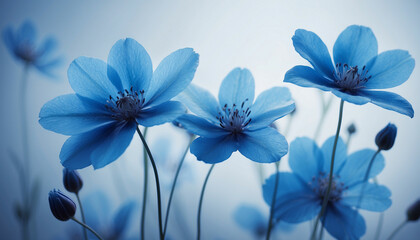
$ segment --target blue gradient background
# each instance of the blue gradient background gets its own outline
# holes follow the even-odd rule
[[[35,218],[34,228],[37,239],[52,239],[66,233],[74,223],[56,221],[48,209],[47,194],[51,188],[62,188],[62,167],[57,156],[66,137],[45,130],[37,123],[39,110],[45,102],[59,95],[73,92],[66,78],[67,67],[73,59],[79,56],[90,56],[105,60],[112,45],[120,38],[132,37],[142,44],[150,54],[154,67],[168,54],[179,48],[192,47],[200,54],[200,64],[193,82],[216,94],[221,81],[230,70],[237,66],[249,68],[254,75],[257,93],[274,86],[290,87],[298,109],[288,139],[289,143],[297,136],[313,136],[321,111],[318,91],[282,83],[285,71],[298,64],[308,64],[294,50],[291,39],[296,29],[301,28],[313,31],[322,38],[330,50],[340,32],[350,24],[360,24],[372,28],[378,40],[380,52],[393,49],[406,49],[420,62],[420,1],[368,1],[220,1],[54,1],[48,0],[26,1],[0,1],[0,30],[11,24],[16,28],[27,18],[37,25],[39,36],[54,35],[60,43],[59,53],[65,55],[65,63],[58,69],[59,79],[51,80],[35,71],[29,73],[28,117],[30,149],[33,176],[39,176],[42,182],[41,197]],[[358,131],[352,141],[350,152],[367,147],[375,149],[374,138],[376,133],[390,121],[398,126],[397,140],[393,149],[383,153],[387,165],[378,180],[392,190],[393,205],[386,211],[382,237],[388,236],[393,229],[405,219],[405,209],[420,196],[420,150],[419,146],[420,122],[417,115],[412,119],[370,104],[359,106],[345,103],[344,127],[355,121]],[[268,215],[268,208],[262,199],[261,188],[254,163],[235,153],[229,160],[217,165],[210,180],[205,198],[202,222],[203,239],[252,239],[250,235],[235,224],[232,215],[239,203],[257,204]],[[1,111],[0,170],[0,235],[2,239],[20,239],[20,228],[13,214],[12,206],[20,197],[18,177],[10,161],[8,151],[14,151],[21,157],[22,146],[20,118],[18,109],[22,65],[13,60],[4,45],[0,43],[0,107]],[[135,136],[130,146],[121,159],[100,170],[89,168],[80,171],[85,183],[81,199],[98,190],[106,193],[116,206],[127,199],[141,199],[143,173],[140,161],[142,155],[139,138]],[[196,212],[201,185],[209,165],[196,161],[194,156],[188,154],[187,161],[191,174],[177,189],[168,232],[180,239],[194,239]],[[150,140],[152,151],[170,145],[168,157],[176,162],[189,140],[183,132],[167,124],[150,129]],[[416,114],[420,114],[420,74],[417,66],[407,82],[393,90],[411,102]],[[157,239],[157,226],[154,184],[151,177],[147,229],[150,239]],[[321,134],[320,143],[335,132],[339,101],[335,98]],[[280,236],[284,239],[307,239],[309,235],[309,223],[304,223],[297,226],[293,232]],[[397,239],[416,239],[420,234],[419,222],[409,224],[398,234]],[[363,212],[368,229],[364,239],[373,239],[379,214]],[[131,235],[136,234],[139,224],[139,209],[137,209],[130,230]],[[287,117],[277,123],[283,129],[287,123]],[[288,169],[286,157],[282,162],[282,169]],[[267,174],[275,168],[266,164]],[[168,195],[167,190],[164,194],[165,207]]]

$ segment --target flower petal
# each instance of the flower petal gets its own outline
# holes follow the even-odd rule
[[[194,140],[191,145],[190,148],[191,153],[195,155],[197,159],[206,163],[213,164],[218,163],[224,161],[230,157],[233,152],[237,151],[237,143],[231,135],[215,138],[208,138],[200,137]]]
[[[49,37],[45,39],[41,45],[37,50],[38,53],[37,54],[41,59],[44,58],[49,57],[52,52],[57,48],[58,44],[57,40],[53,37]],[[38,60],[40,60],[39,58]]]
[[[343,92],[339,90],[333,90],[332,93],[343,100],[357,105],[362,105],[367,103],[371,100],[368,98],[360,95],[359,91],[354,94],[346,92]]]
[[[113,234],[116,238],[121,237],[122,237],[124,232],[129,226],[131,216],[135,209],[136,203],[135,201],[129,201],[123,204],[118,210],[114,217],[113,222],[112,228],[113,230]]]
[[[359,91],[359,94],[364,97],[369,98],[372,103],[385,109],[386,109],[400,113],[408,116],[412,118],[414,117],[414,111],[410,103],[405,99],[399,95],[391,92],[381,91],[368,91],[364,90],[366,91]]]
[[[184,90],[191,82],[195,74],[199,61],[199,55],[191,48],[184,48],[176,51],[165,57],[154,72],[149,89],[145,92],[146,104],[150,106],[155,106],[170,100]]]
[[[333,50],[334,60],[336,64],[340,63],[347,64],[352,67],[358,66],[361,68],[367,64],[369,60],[376,56],[378,52],[378,46],[376,38],[371,29],[367,27],[354,25],[348,27],[340,34],[335,43]]]
[[[186,108],[180,102],[176,101],[167,101],[157,106],[146,109],[141,111],[141,112],[137,118],[138,123],[143,126],[148,127],[164,124],[164,123],[173,121],[182,115],[186,113]]]
[[[219,114],[220,110],[218,102],[210,92],[191,83],[182,93],[180,93],[177,97],[190,111],[199,116],[205,118],[210,121],[216,123],[220,123],[216,118]]]
[[[12,55],[14,57],[15,57],[16,39],[12,28],[9,26],[4,29],[2,33],[3,40],[7,48]]]
[[[365,85],[366,88],[371,89],[381,89],[390,88],[398,86],[407,81],[411,74],[413,70],[415,65],[415,61],[407,51],[401,50],[390,50],[392,51],[387,51],[380,54],[375,58],[369,61],[367,68],[369,71],[369,75],[372,76]]]
[[[340,175],[340,180],[348,186],[352,186],[354,184],[359,183],[363,181],[368,168],[368,166],[372,158],[376,151],[369,149],[365,149],[353,153],[353,154],[349,155],[347,160],[345,164],[341,170],[338,174]],[[376,156],[372,165],[368,179],[376,176],[382,171],[385,166],[385,162],[383,157],[380,153]]]
[[[69,82],[74,91],[78,94],[84,97],[90,98],[100,103],[106,103],[110,96],[116,97],[118,90],[107,77],[107,67],[106,63],[101,60],[93,58],[83,57],[79,57],[72,62],[69,67],[68,72],[68,76]]]
[[[321,76],[313,69],[309,67],[305,66],[296,66],[291,69],[285,74],[284,82],[289,82],[297,85],[303,87],[312,87],[317,88],[324,91],[330,91],[335,88],[335,84],[330,80],[326,78]]]
[[[349,207],[337,203],[335,204],[329,204],[326,213],[323,223],[326,230],[334,237],[338,239],[344,239],[355,240],[360,239],[360,237],[364,235],[366,231],[366,227],[365,222],[362,216],[355,210]]]
[[[135,39],[127,38],[126,39],[122,39],[116,42],[111,49],[108,56],[108,64],[110,67],[107,71],[108,77],[118,83],[117,87],[119,91],[124,92],[124,89],[130,90],[131,86],[135,91],[148,90],[153,73],[152,63],[150,57],[144,47],[134,40]]]
[[[209,122],[206,120],[202,118],[189,114],[185,114],[175,120],[180,123],[185,129],[194,134],[200,136],[208,138],[212,138],[224,136],[225,136],[231,133],[229,132],[228,132],[223,129],[219,126]]]
[[[261,93],[257,98],[255,102],[251,108],[251,115],[248,117],[252,119],[249,125],[249,129],[254,130],[261,128],[266,127],[276,120],[286,115],[295,109],[295,106],[288,88],[280,87],[275,87]]]
[[[254,97],[255,86],[254,79],[251,73],[248,69],[235,68],[227,75],[220,86],[218,98],[219,98],[219,103],[222,109],[226,103],[228,108],[233,107],[233,104],[239,105],[244,102],[244,107],[245,109],[253,103]]]
[[[306,182],[311,182],[313,176],[318,176],[319,172],[323,170],[324,159],[323,154],[321,150],[313,140],[306,137],[301,137],[291,142],[290,146],[289,161],[289,165],[293,172],[299,176]]]
[[[339,137],[337,143],[335,155],[334,171],[334,175],[335,174],[340,171],[341,168],[344,164],[347,158],[347,148],[343,140]],[[332,157],[332,153],[334,144],[335,136],[328,138],[324,143],[321,148],[324,156],[323,170],[325,173],[329,173]]]
[[[233,215],[235,222],[243,229],[251,231],[256,234],[258,231],[260,226],[265,226],[266,224],[266,218],[258,208],[252,205],[246,204],[241,204],[235,211]]]
[[[343,197],[340,201],[343,204],[347,205],[351,207],[359,207],[359,208],[371,211],[380,212],[384,211],[390,207],[392,203],[391,198],[390,200],[391,192],[387,187],[371,183],[366,182],[365,184],[362,183],[348,189]]]
[[[247,131],[242,134],[238,137],[239,141],[238,145],[238,149],[244,156],[253,161],[261,163],[270,163],[279,161],[283,156],[287,154],[288,150],[288,144],[284,136],[271,127],[267,127],[254,131]]]
[[[34,45],[37,37],[37,34],[35,26],[32,21],[28,20],[25,20],[21,25],[17,33],[17,39],[15,39],[21,43],[24,43],[32,45]]]
[[[70,137],[64,144],[61,150],[60,155],[61,162],[64,167],[71,169],[80,169],[92,165],[95,169],[103,167],[114,161],[123,153],[130,143],[136,128],[134,121],[126,124],[109,124],[93,130],[89,132]]]
[[[67,95],[63,95],[55,98],[46,103],[42,108],[39,114],[40,119],[39,122],[45,129],[67,135],[75,135],[89,131],[114,121],[109,114],[105,112],[103,106],[91,100],[72,94]]]
[[[331,59],[330,55],[326,46],[322,40],[313,32],[301,29],[295,30],[295,34],[292,38],[295,49],[301,56],[310,62],[310,63],[319,74],[330,79],[334,79],[333,75],[335,71]]]
[[[318,214],[321,208],[321,202],[301,179],[296,174],[283,172],[278,174],[279,181],[274,212],[274,219],[281,220],[291,223],[298,223],[312,219]],[[268,178],[263,186],[263,193],[264,199],[269,206],[271,206],[272,198],[274,190],[276,174],[273,174]]]
[[[57,57],[53,59],[44,60],[35,62],[34,65],[40,72],[51,78],[58,78],[57,73],[56,74],[53,70],[58,67],[62,65],[63,65],[64,59],[61,57]]]

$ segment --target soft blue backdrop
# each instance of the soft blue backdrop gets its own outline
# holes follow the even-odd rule
[[[120,38],[133,37],[147,49],[155,67],[169,53],[182,47],[193,47],[200,55],[200,64],[193,82],[216,94],[223,77],[236,66],[249,68],[254,75],[257,93],[274,86],[290,86],[298,110],[288,137],[289,142],[298,136],[313,136],[320,114],[319,94],[317,90],[282,83],[285,71],[298,64],[308,64],[293,49],[291,38],[298,27],[316,32],[331,49],[339,33],[348,25],[357,24],[371,27],[379,41],[379,52],[394,49],[406,49],[420,63],[420,28],[416,27],[420,20],[420,2],[380,0],[370,1],[252,1],[248,0],[228,1],[219,0],[209,1],[52,1],[48,0],[26,1],[19,0],[9,1],[0,1],[0,30],[9,25],[18,26],[26,19],[32,19],[37,26],[41,37],[51,34],[56,36],[60,44],[59,52],[65,56],[65,62],[59,70],[59,78],[55,80],[48,79],[35,71],[30,72],[28,113],[30,149],[33,175],[41,177],[42,181],[41,201],[36,215],[36,235],[38,239],[50,239],[61,235],[72,223],[63,223],[54,219],[48,208],[47,194],[50,189],[57,187],[63,189],[61,181],[61,166],[57,156],[66,137],[45,130],[37,123],[39,110],[45,102],[59,95],[72,92],[66,77],[67,67],[73,59],[79,56],[90,56],[105,60],[112,45]],[[395,226],[405,219],[405,208],[420,196],[420,149],[418,144],[420,133],[420,121],[417,116],[420,112],[420,72],[416,67],[411,78],[404,84],[392,90],[403,96],[412,103],[415,113],[414,119],[369,104],[362,106],[345,104],[344,127],[355,121],[358,131],[351,144],[350,151],[367,147],[375,148],[374,141],[375,134],[390,121],[398,126],[397,140],[393,149],[383,153],[387,166],[379,178],[380,182],[387,185],[392,191],[393,206],[386,212],[382,236],[388,236]],[[235,153],[232,158],[216,167],[208,185],[203,210],[202,228],[204,239],[252,239],[234,223],[232,215],[235,209],[242,202],[257,204],[267,212],[268,208],[262,200],[261,187],[255,169],[256,164]],[[20,119],[18,105],[21,95],[18,91],[20,82],[22,65],[13,60],[4,45],[0,43],[0,107],[1,111],[0,170],[0,210],[0,236],[5,239],[16,239],[20,237],[18,224],[13,215],[12,205],[20,198],[17,175],[10,162],[8,151],[12,150],[21,156]],[[91,167],[80,171],[85,183],[81,198],[98,189],[103,190],[116,205],[129,198],[140,199],[142,187],[142,170],[140,163],[141,152],[139,139],[136,135],[131,145],[122,158],[106,168],[94,172]],[[193,173],[192,180],[184,181],[175,197],[172,220],[182,215],[185,222],[182,228],[178,228],[175,221],[170,222],[169,231],[182,232],[189,238],[195,237],[195,219],[200,187],[209,166],[189,155],[187,160]],[[186,146],[188,137],[168,124],[150,129],[150,145],[159,145],[162,138],[174,139],[169,156],[177,158]],[[324,126],[319,143],[335,133],[339,101],[335,99]],[[157,234],[155,195],[152,191],[149,198],[148,223],[148,233]],[[303,223],[285,237],[292,239],[306,239],[309,235],[309,224]],[[410,239],[420,234],[419,223],[410,224],[398,235],[398,239]],[[363,212],[368,228],[366,239],[372,238],[379,214]],[[135,234],[139,216],[136,212],[131,232]],[[287,122],[287,118],[278,121],[283,129]],[[267,172],[272,172],[273,166],[266,165]],[[287,162],[283,161],[282,168],[287,169]],[[165,200],[169,194],[164,193]]]

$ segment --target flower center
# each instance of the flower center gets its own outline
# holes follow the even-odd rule
[[[132,86],[129,92],[126,88],[123,92],[118,92],[116,97],[109,96],[109,100],[107,100],[106,108],[112,113],[112,117],[117,120],[122,121],[128,121],[135,120],[142,108],[145,101],[144,94],[144,90],[138,91],[134,91]]]
[[[338,63],[336,66],[335,77],[337,78],[333,81],[341,88],[347,90],[351,90],[363,88],[365,83],[372,77],[368,75],[368,71],[365,66],[360,70],[357,65],[353,67],[346,64]]]
[[[23,42],[25,43],[20,44],[16,50],[16,53],[20,58],[29,63],[34,61],[37,57],[37,55],[34,49],[33,45],[27,42]]]
[[[224,106],[222,110],[216,118],[218,119],[220,123],[219,125],[223,128],[235,134],[238,133],[242,132],[245,127],[251,122],[251,118],[248,118],[251,112],[249,108],[244,109],[244,105],[249,100],[247,99],[241,103],[240,109],[235,103],[231,107],[226,104]]]
[[[320,199],[323,199],[327,191],[328,187],[329,177],[329,173],[328,175],[323,172],[320,172],[318,176],[316,176],[312,177],[312,181],[309,184],[314,192],[317,194]],[[338,180],[339,176],[333,176],[330,193],[329,197],[329,201],[334,202],[335,202],[341,199],[343,190],[347,189],[348,188],[344,186],[344,183],[343,183]]]

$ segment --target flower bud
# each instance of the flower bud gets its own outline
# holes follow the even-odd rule
[[[49,192],[49,199],[48,197],[50,208],[52,213],[58,220],[62,221],[66,221],[74,217],[76,210],[76,206],[75,204],[70,198],[63,194],[59,190],[55,189]]]
[[[66,168],[64,168],[63,171],[63,183],[66,190],[70,192],[78,194],[78,193],[83,186],[83,182],[79,174],[76,170],[70,170]]]
[[[356,127],[354,123],[353,123],[349,125],[347,129],[348,134],[351,135],[355,133],[356,131]]]
[[[388,150],[392,148],[394,144],[397,132],[397,128],[394,124],[390,123],[386,126],[386,127],[381,130],[376,136],[375,140],[376,144],[380,150]]]
[[[407,210],[406,215],[407,213],[407,220],[410,221],[417,221],[420,217],[420,199],[419,199],[411,205]]]

